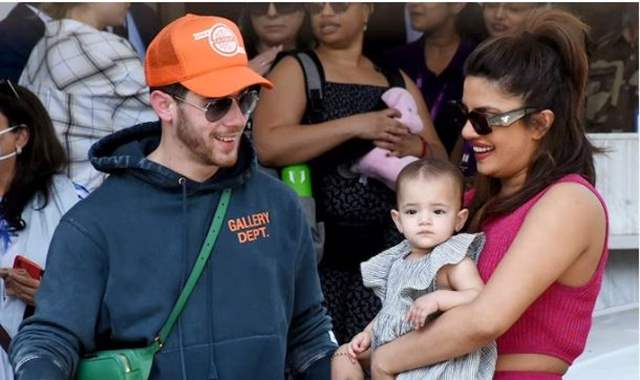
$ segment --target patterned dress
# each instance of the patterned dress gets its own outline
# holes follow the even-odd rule
[[[406,256],[412,251],[406,240],[374,257],[361,265],[362,274],[364,285],[372,290],[383,301],[382,309],[374,319],[372,349],[376,348],[415,329],[405,318],[414,300],[419,297],[437,290],[436,279],[437,272],[445,265],[460,263],[467,255],[475,261],[484,244],[484,234],[458,234],[433,249],[431,253],[417,260],[405,260]],[[401,373],[395,378],[399,380],[492,380],[497,354],[495,343],[491,344],[475,352],[447,361]]]

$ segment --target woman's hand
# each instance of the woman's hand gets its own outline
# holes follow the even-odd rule
[[[282,51],[283,47],[282,45],[280,45],[271,48],[259,54],[249,61],[249,67],[261,75],[265,75],[270,69],[278,53]]]
[[[378,147],[389,151],[390,156],[400,157],[411,156],[422,158],[423,150],[423,140],[419,135],[413,134],[409,134],[400,137],[400,138],[393,142],[382,140],[375,140],[374,144]],[[428,149],[423,153],[428,153]]]
[[[4,269],[0,272],[0,276],[4,280],[7,295],[19,298],[29,305],[34,305],[34,299],[41,281],[31,278],[25,269]]]
[[[396,118],[401,115],[399,111],[389,107],[388,109],[358,114],[348,117],[350,123],[355,129],[355,136],[359,138],[368,140],[381,141],[392,144],[400,142],[401,139],[410,134],[409,129],[401,124]]]

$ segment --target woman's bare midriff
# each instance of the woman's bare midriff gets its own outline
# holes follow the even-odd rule
[[[504,354],[498,356],[496,367],[496,371],[520,371],[543,372],[554,373],[562,375],[566,372],[569,366],[566,362],[558,358],[546,355],[538,354]]]

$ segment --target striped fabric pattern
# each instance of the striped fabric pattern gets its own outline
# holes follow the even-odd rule
[[[90,26],[70,19],[47,22],[45,34],[33,50],[18,83],[33,91],[40,99],[51,116],[57,135],[67,152],[70,162],[67,174],[74,181],[92,191],[101,183],[105,175],[95,170],[88,160],[88,150],[94,142],[118,130],[143,122],[158,120],[149,102],[149,92],[140,60],[128,41],[114,34],[97,30]]]
[[[484,234],[458,234],[433,249],[431,253],[417,260],[403,260],[411,252],[411,248],[406,240],[374,257],[361,265],[364,285],[372,289],[383,302],[383,307],[374,320],[373,327],[373,349],[413,330],[411,324],[404,319],[411,305],[416,298],[436,290],[436,275],[439,269],[446,265],[459,263],[466,255],[476,260],[484,244]],[[447,361],[405,372],[397,376],[397,380],[492,380],[497,354],[495,342],[475,352]]]

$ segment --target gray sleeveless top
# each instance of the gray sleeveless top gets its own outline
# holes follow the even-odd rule
[[[417,260],[404,260],[411,252],[411,248],[406,240],[361,264],[361,269],[364,285],[372,290],[382,300],[383,306],[373,322],[373,349],[413,330],[413,326],[404,318],[414,300],[437,289],[436,280],[437,272],[445,265],[460,263],[467,255],[476,262],[485,240],[484,234],[468,234],[464,233],[455,235],[432,250],[429,254]],[[397,376],[397,380],[410,380],[444,379],[459,380],[492,380],[497,354],[495,342],[480,350],[458,358],[403,373]]]

